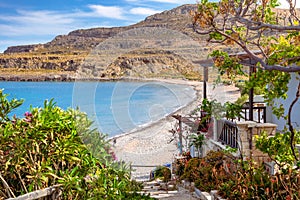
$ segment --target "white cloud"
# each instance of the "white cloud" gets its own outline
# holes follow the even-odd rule
[[[285,8],[285,9],[289,8],[289,3],[285,0],[279,0],[279,1],[281,5],[280,4],[279,8]],[[300,8],[300,4],[299,0],[295,1],[294,0],[291,2],[295,3],[294,2],[296,3],[296,8]]]
[[[161,11],[152,9],[146,5],[140,5],[133,8],[133,5],[121,6],[106,6],[93,4],[95,5],[88,5],[81,9],[68,11],[42,10],[30,10],[20,9],[15,11],[15,14],[10,14],[0,13],[0,52],[7,46],[21,44],[29,44],[33,42],[33,38],[37,44],[39,40],[43,42],[45,41],[49,41],[57,35],[66,34],[71,31],[78,29],[96,27],[107,27],[118,26],[126,24],[131,24],[141,20],[141,16],[146,15],[150,15]]]
[[[1,30],[0,35],[26,35],[49,34],[53,34],[58,32],[61,33],[67,30],[71,27],[74,22],[74,19],[68,17],[60,14],[48,11],[18,11],[18,15],[12,16],[8,16],[0,15],[0,20],[5,22],[5,21],[10,23],[0,23],[0,28]]]
[[[197,3],[197,0],[145,0],[149,2],[157,2],[164,3],[179,4],[193,4]],[[128,2],[145,2],[145,1],[137,0],[125,0]]]
[[[48,35],[60,33],[61,34],[66,32],[73,28],[76,20],[68,15],[55,12],[51,11],[30,11],[18,10],[16,15],[0,15],[0,21],[5,22],[0,24],[0,31],[1,29],[0,35],[10,36],[15,35],[42,35],[46,34]]]
[[[124,10],[120,7],[115,6],[111,6],[93,5],[89,5],[88,7],[93,10],[98,17],[102,17],[118,19],[125,19],[124,14]]]
[[[89,11],[83,11],[79,10],[66,12],[62,12],[45,10],[31,11],[33,10],[17,10],[16,15],[8,15],[0,14],[0,36],[14,36],[35,35],[33,36],[42,35],[52,35],[65,34],[75,29],[86,27],[88,26],[87,24],[100,27],[99,19],[97,23],[91,21],[92,19],[105,18],[121,20],[126,20],[125,11],[121,7],[111,6],[92,5],[88,5]],[[114,24],[109,24],[102,19],[101,21],[105,27],[111,26]]]
[[[197,0],[143,0],[143,1],[141,0],[125,0],[128,2],[146,2],[144,1],[150,2],[156,2],[165,3],[178,4],[182,5],[180,4],[195,4],[199,1]],[[281,4],[280,8],[288,8],[289,6],[286,0],[279,0],[279,1]],[[293,0],[291,1],[296,2],[296,7],[299,8],[300,8],[300,1],[298,0]],[[210,0],[213,1],[219,1],[217,0]]]
[[[152,15],[163,11],[157,10],[156,10],[149,8],[141,7],[137,7],[135,8],[130,9],[130,11],[128,11],[132,14],[139,15]]]

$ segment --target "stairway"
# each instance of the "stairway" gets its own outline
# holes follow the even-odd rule
[[[181,186],[176,185],[176,181],[170,181],[167,183],[165,183],[161,180],[157,179],[157,180],[148,181],[143,183],[144,188],[143,189],[141,193],[146,194],[150,194],[151,197],[156,199],[173,200],[196,200],[197,198],[195,197],[194,192],[191,192]]]
[[[157,179],[158,180],[148,181],[143,183],[144,189],[143,187],[142,193],[146,194],[150,194],[150,196],[157,199],[161,199],[169,197],[171,197],[177,194],[178,192],[177,188],[175,184],[172,184],[172,181],[165,183],[161,180]]]

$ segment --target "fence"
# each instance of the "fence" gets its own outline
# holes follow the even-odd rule
[[[222,143],[223,145],[227,145],[233,148],[237,148],[238,146],[238,129],[236,123],[223,119],[221,120],[217,120],[217,131],[218,141]],[[255,104],[257,105],[253,107],[253,121],[259,123],[266,123],[266,106],[259,104]],[[249,121],[249,106],[245,105],[243,108],[243,113],[244,117],[243,121]],[[237,120],[241,121],[241,118]]]
[[[259,105],[258,106],[254,106],[253,109],[253,121],[259,123],[266,123],[266,106],[262,105],[257,104]],[[244,120],[247,121],[249,121],[249,112],[250,108],[248,106],[244,106],[246,107],[243,107]]]
[[[218,141],[225,145],[229,146],[233,148],[238,148],[238,129],[236,123],[226,120],[222,119],[224,120],[218,120],[217,128],[218,134]]]

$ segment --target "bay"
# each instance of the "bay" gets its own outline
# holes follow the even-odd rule
[[[4,93],[9,94],[9,98],[21,98],[25,100],[23,105],[15,110],[11,115],[16,115],[21,118],[31,105],[34,107],[42,107],[45,100],[49,100],[53,98],[57,105],[63,109],[72,108],[78,108],[82,111],[87,113],[100,131],[107,134],[112,137],[152,123],[166,116],[191,102],[195,97],[195,92],[191,86],[184,85],[170,84],[162,82],[141,82],[121,81],[119,82],[0,82],[0,88],[4,89]]]

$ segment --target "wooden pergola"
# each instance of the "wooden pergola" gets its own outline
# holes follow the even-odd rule
[[[195,61],[192,63],[197,64],[204,68],[203,69],[204,78],[203,81],[203,99],[206,99],[207,97],[207,92],[208,72],[208,67],[212,67],[213,65],[213,58],[209,59]],[[239,52],[237,53],[233,53],[228,55],[231,57],[236,57],[243,61],[240,63],[247,66],[249,66],[249,76],[251,76],[254,72],[255,74],[255,68],[252,66],[255,64],[248,54],[245,52]],[[251,88],[249,94],[249,120],[252,121],[253,121],[253,106],[254,92],[253,88]],[[261,53],[262,52],[258,50],[251,52],[254,53],[256,55],[260,55]]]

